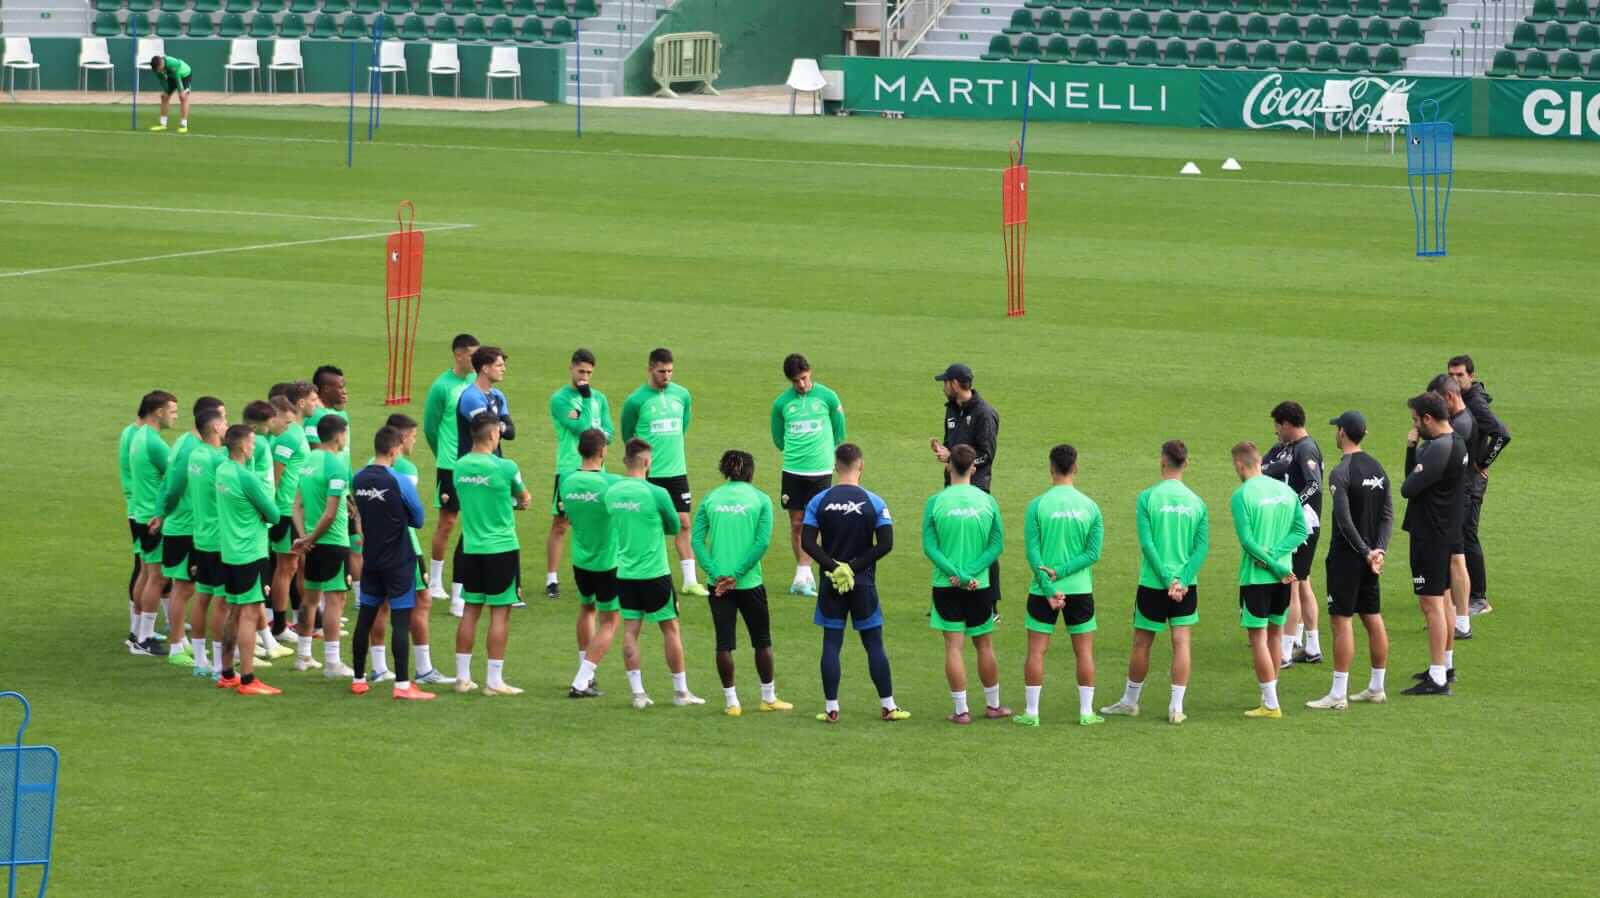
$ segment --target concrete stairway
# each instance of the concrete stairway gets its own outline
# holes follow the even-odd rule
[[[90,29],[89,5],[81,0],[5,0],[0,6],[0,31],[9,36],[68,37],[86,35]]]
[[[600,16],[581,21],[580,42],[567,44],[567,102],[575,102],[580,92],[585,99],[601,99],[624,95],[623,64],[628,54],[643,41],[656,22],[659,10],[670,6],[670,0],[602,0]]]
[[[1452,74],[1451,50],[1453,41],[1465,43],[1461,60],[1466,76],[1481,76],[1490,65],[1495,51],[1503,48],[1514,26],[1521,21],[1521,16],[1507,16],[1501,28],[1489,17],[1481,21],[1483,47],[1480,58],[1473,50],[1474,36],[1473,21],[1492,16],[1486,3],[1457,1],[1447,6],[1446,15],[1425,23],[1424,43],[1412,48],[1406,71],[1411,74],[1448,76]]]

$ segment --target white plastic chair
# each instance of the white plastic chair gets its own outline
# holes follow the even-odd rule
[[[459,98],[460,78],[461,71],[458,45],[454,43],[431,43],[428,63],[429,81],[429,95],[434,96],[433,82],[435,76],[442,75],[453,77],[454,95]]]
[[[1404,91],[1390,90],[1381,97],[1368,124],[1366,141],[1369,149],[1371,134],[1375,132],[1385,132],[1389,134],[1391,156],[1395,151],[1396,133],[1411,124],[1408,105],[1409,93]]]
[[[107,89],[115,91],[115,67],[111,60],[106,39],[102,37],[83,37],[80,43],[80,51],[78,60],[80,89],[86,92],[90,71],[104,71],[107,75]]]
[[[1318,105],[1313,111],[1313,135],[1315,139],[1318,119],[1323,117],[1325,129],[1332,127],[1332,115],[1340,113],[1353,114],[1354,106],[1350,91],[1354,82],[1347,80],[1328,80],[1323,83],[1322,94]],[[1339,132],[1341,140],[1346,129],[1341,125]]]
[[[518,48],[513,46],[494,46],[491,51],[486,83],[486,98],[493,99],[493,84],[496,79],[511,79],[513,86],[515,100],[521,100],[520,86],[521,78],[521,69]]]
[[[11,76],[11,91],[15,90],[16,76],[19,71],[32,71],[34,90],[39,90],[40,65],[34,59],[31,49],[31,43],[28,37],[4,38],[4,71]]]
[[[817,114],[820,92],[827,86],[827,82],[821,73],[817,60],[809,58],[795,58],[785,85],[791,89],[791,115],[795,115],[798,92],[811,93],[813,104],[812,115]]]
[[[300,39],[279,39],[274,42],[272,56],[269,66],[269,91],[275,93],[276,73],[285,71],[292,72],[292,81],[297,93],[304,90],[304,63]]]
[[[378,65],[369,65],[369,80],[368,91],[372,90],[374,77],[378,78],[380,90],[382,76],[386,74],[395,76],[393,81],[397,87],[402,78],[407,85],[405,93],[409,93],[409,83],[403,42],[395,40],[383,40],[380,45]]]
[[[225,66],[225,92],[232,93],[232,78],[235,72],[249,72],[252,93],[256,92],[257,83],[256,79],[261,67],[257,40],[249,38],[235,38],[231,40],[229,58]]]

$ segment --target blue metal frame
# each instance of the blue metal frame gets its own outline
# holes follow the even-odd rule
[[[1447,253],[1447,225],[1450,196],[1453,183],[1453,126],[1450,122],[1437,120],[1438,103],[1430,99],[1422,103],[1422,120],[1407,126],[1407,161],[1408,183],[1415,221],[1416,255],[1420,257],[1444,257]]]
[[[14,745],[0,746],[0,771],[5,768],[6,754],[10,754],[10,781],[9,840],[0,847],[0,865],[8,869],[8,898],[15,898],[17,885],[17,867],[22,866],[43,866],[38,895],[42,898],[46,893],[51,862],[56,791],[59,768],[59,753],[51,746],[23,746],[22,740],[31,715],[29,703],[22,695],[13,691],[0,692],[0,699],[15,698],[23,706],[23,716]],[[37,831],[42,817],[42,834],[34,831],[26,843],[22,840],[23,824],[28,823],[30,829]],[[27,764],[31,779],[24,783],[25,761],[39,762]]]

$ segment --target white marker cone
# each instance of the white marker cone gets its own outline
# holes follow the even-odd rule
[[[1201,173],[1200,168],[1192,161],[1188,161],[1180,171],[1180,174],[1187,175],[1197,175]]]
[[[1241,171],[1242,167],[1235,158],[1229,157],[1221,166],[1221,170],[1226,171]]]

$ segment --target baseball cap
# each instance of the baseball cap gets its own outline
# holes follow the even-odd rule
[[[934,376],[934,380],[940,382],[953,380],[965,384],[970,384],[973,380],[973,372],[969,366],[959,363],[953,363],[943,372]]]
[[[1351,439],[1358,443],[1363,439],[1367,431],[1367,424],[1365,418],[1360,412],[1353,410],[1348,410],[1328,422],[1342,428]]]

